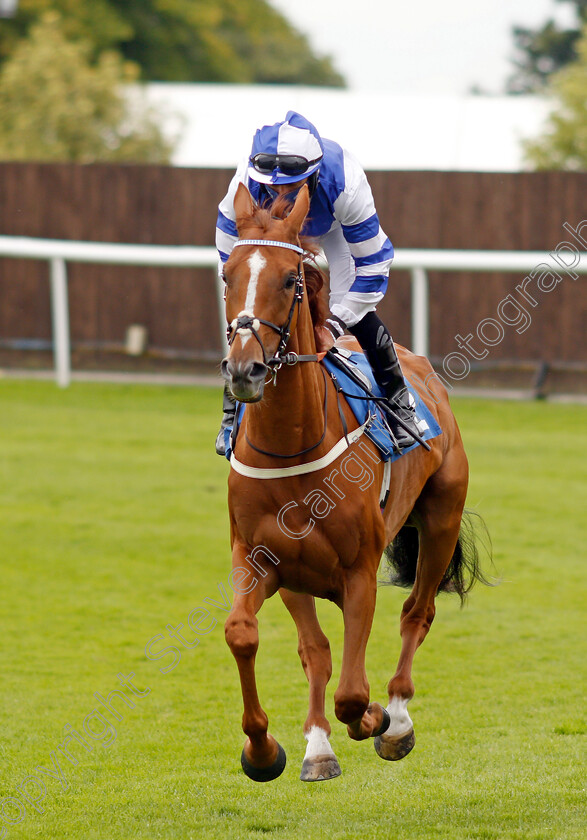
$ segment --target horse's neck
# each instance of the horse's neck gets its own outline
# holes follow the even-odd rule
[[[285,365],[278,371],[274,383],[266,384],[262,403],[248,405],[246,426],[247,436],[255,445],[269,451],[284,454],[296,453],[318,442],[322,435],[325,421],[323,408],[325,383],[320,365],[314,362],[301,362],[291,366]],[[288,343],[287,350],[302,355],[316,353],[313,331],[308,307],[304,301],[296,330]]]

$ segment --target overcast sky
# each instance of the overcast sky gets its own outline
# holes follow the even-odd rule
[[[297,29],[307,35],[317,53],[330,56],[353,90],[383,90],[406,93],[467,93],[474,84],[490,93],[501,93],[512,68],[509,60],[513,52],[512,25],[517,24],[533,28],[551,17],[566,25],[573,20],[572,7],[552,0],[276,0],[275,0],[268,1],[284,14]]]

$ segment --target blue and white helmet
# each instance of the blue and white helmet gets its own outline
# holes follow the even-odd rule
[[[315,126],[300,114],[289,110],[284,121],[270,126],[265,126],[255,132],[249,163],[248,174],[251,179],[263,184],[283,184],[294,183],[308,177],[319,169],[324,151],[323,143]]]

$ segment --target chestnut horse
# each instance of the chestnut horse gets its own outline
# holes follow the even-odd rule
[[[237,401],[247,403],[231,461],[228,490],[232,553],[234,601],[225,626],[226,640],[236,660],[240,676],[244,708],[242,726],[247,737],[240,761],[246,774],[257,782],[277,778],[285,767],[285,751],[268,732],[268,718],[259,701],[255,678],[255,659],[258,646],[257,613],[265,600],[278,591],[297,626],[300,658],[309,683],[309,711],[303,729],[307,744],[301,778],[308,781],[333,778],[341,771],[329,741],[331,729],[325,714],[325,689],[332,672],[329,644],[317,620],[314,597],[329,599],[342,609],[344,621],[344,646],[340,679],[334,698],[336,717],[346,725],[351,739],[375,738],[377,754],[390,761],[404,757],[414,745],[413,726],[406,706],[415,692],[411,674],[414,653],[427,635],[435,614],[435,597],[440,588],[465,592],[464,568],[471,574],[469,585],[480,576],[476,557],[470,564],[461,549],[459,535],[468,481],[468,465],[459,431],[441,383],[423,397],[443,432],[431,441],[429,452],[420,445],[392,463],[387,503],[382,511],[379,496],[385,468],[373,443],[366,438],[345,401],[338,401],[335,385],[318,362],[315,327],[327,310],[318,300],[319,282],[310,290],[304,276],[304,252],[298,237],[309,208],[308,187],[302,187],[289,214],[282,218],[256,206],[244,184],[239,185],[234,204],[239,238],[224,268],[229,349],[221,370]],[[365,653],[375,607],[378,569],[383,550],[395,540],[395,547],[407,546],[412,575],[399,562],[401,574],[414,585],[403,607],[400,624],[402,645],[396,672],[388,684],[388,708],[371,701],[365,666]],[[427,360],[398,347],[403,372],[424,382],[433,372]],[[375,480],[358,480],[361,469]],[[274,382],[264,387],[270,371]],[[407,530],[417,537],[406,541]]]

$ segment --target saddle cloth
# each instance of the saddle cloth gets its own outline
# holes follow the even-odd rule
[[[413,445],[398,452],[394,448],[388,427],[388,422],[383,411],[374,401],[365,399],[366,391],[339,367],[331,362],[327,355],[322,363],[333,377],[334,376],[359,424],[364,423],[370,413],[374,419],[366,429],[365,434],[378,448],[382,461],[395,461],[419,445],[415,440]],[[353,352],[337,347],[337,354],[340,360],[346,363],[352,372],[362,380],[375,397],[384,397],[384,393],[376,382],[370,364],[362,352]],[[410,395],[410,401],[415,408],[417,428],[423,440],[427,441],[441,434],[442,430],[433,415],[421,398],[405,378],[405,383]]]
[[[364,399],[369,395],[349,374],[325,357],[321,363],[343,393],[359,425],[364,424],[370,414],[372,418],[364,433],[378,448],[382,461],[394,461],[419,445],[417,442],[399,452],[395,449],[383,410],[372,399]],[[355,376],[360,378],[371,393],[376,397],[385,396],[376,382],[371,368],[364,354],[337,348],[337,354],[340,360],[346,364]],[[410,400],[415,408],[418,430],[422,438],[427,441],[441,434],[442,430],[431,412],[407,380],[405,380],[410,396]],[[235,439],[232,427],[227,427],[224,432],[226,458],[230,460]],[[236,431],[237,435],[246,404],[237,403],[237,417]]]

